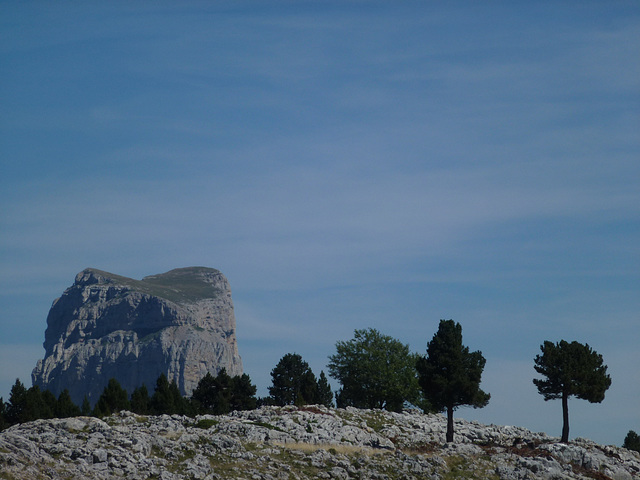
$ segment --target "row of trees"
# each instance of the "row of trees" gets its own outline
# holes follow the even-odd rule
[[[318,381],[307,363],[298,353],[284,355],[271,373],[272,385],[269,389],[270,396],[260,400],[262,404],[277,405],[281,406],[292,405],[321,404],[329,407],[333,405],[333,393],[323,370]]]
[[[454,437],[453,411],[466,404],[478,409],[488,404],[490,395],[480,389],[481,377],[486,362],[480,351],[472,352],[462,344],[462,326],[452,320],[441,320],[438,330],[427,346],[427,356],[411,353],[408,346],[373,329],[356,330],[353,340],[336,343],[337,353],[329,357],[330,361],[328,366],[331,376],[339,380],[342,385],[336,396],[338,407],[349,406],[365,408],[382,408],[392,411],[400,411],[407,405],[417,406],[426,411],[447,412],[447,442],[452,442]]]
[[[453,411],[462,406],[481,408],[488,404],[491,396],[480,388],[481,378],[486,361],[480,351],[471,352],[462,342],[462,326],[452,320],[441,320],[437,331],[427,346],[426,357],[410,353],[408,346],[375,330],[356,330],[354,340],[336,343],[337,353],[330,357],[329,370],[332,376],[340,381],[342,388],[337,395],[338,406],[350,405],[360,407],[400,410],[408,403],[421,407],[425,411],[447,412],[447,442],[452,442],[454,434]],[[568,399],[572,396],[594,403],[601,403],[612,382],[602,357],[588,345],[561,340],[558,344],[546,341],[541,346],[541,353],[534,358],[534,369],[544,378],[532,380],[545,400],[561,399],[563,414],[562,442],[568,442],[569,432]]]
[[[110,379],[93,408],[86,397],[80,407],[74,404],[67,389],[56,398],[49,390],[41,391],[37,385],[28,389],[17,379],[6,403],[0,397],[0,430],[14,424],[45,418],[62,418],[82,415],[107,416],[118,411],[127,410],[143,415],[176,414],[186,415],[209,414],[225,414],[235,410],[251,410],[260,405],[295,405],[316,404],[333,405],[333,392],[323,371],[318,381],[307,363],[298,354],[286,354],[271,372],[273,384],[269,389],[270,397],[256,398],[256,388],[247,374],[230,377],[223,368],[215,377],[209,372],[201,379],[189,398],[183,398],[175,381],[170,382],[163,373],[158,379],[152,396],[145,385],[138,387],[129,395],[115,378]]]
[[[356,330],[353,340],[336,342],[336,354],[329,356],[328,373],[342,385],[334,397],[338,407],[376,408],[399,412],[409,404],[429,412],[447,412],[447,442],[453,442],[454,431],[453,412],[461,406],[485,407],[491,396],[479,387],[486,361],[480,351],[471,352],[462,342],[462,326],[452,320],[441,320],[438,330],[428,344],[425,357],[411,352],[408,346],[373,329]],[[57,399],[49,392],[40,392],[37,386],[27,390],[18,380],[12,389],[10,401],[5,405],[0,398],[0,426],[41,418],[91,413],[97,416],[104,416],[119,410],[128,409],[140,414],[174,413],[192,415],[204,413],[223,414],[233,410],[253,409],[260,405],[290,405],[323,404],[332,407],[334,395],[323,371],[318,378],[298,353],[284,355],[271,373],[272,381],[268,397],[259,399],[248,375],[230,377],[223,368],[216,377],[209,374],[202,378],[190,398],[182,398],[175,382],[170,383],[163,374],[158,379],[154,394],[150,397],[145,385],[135,389],[130,398],[115,379],[111,379],[92,411],[86,398],[80,409],[73,404],[66,390]],[[545,400],[561,399],[563,411],[562,441],[567,443],[569,432],[568,398],[573,396],[593,402],[601,402],[611,382],[602,358],[587,345],[563,340],[555,344],[546,340],[534,360],[534,369],[545,378],[532,380]]]
[[[223,368],[215,377],[209,373],[202,378],[190,398],[183,397],[175,381],[169,382],[164,374],[160,375],[156,382],[154,393],[150,395],[146,385],[139,386],[129,395],[114,377],[110,380],[92,409],[86,395],[81,406],[75,405],[66,389],[56,398],[49,390],[42,391],[37,385],[27,389],[18,379],[11,390],[9,400],[6,404],[0,397],[0,430],[12,425],[44,418],[63,418],[82,415],[107,416],[118,411],[127,410],[143,415],[176,414],[188,415],[207,414],[223,414],[235,410],[255,409],[257,405],[256,390],[248,375],[230,377]]]
[[[64,418],[89,413],[90,409],[84,411],[72,402],[68,390],[64,390],[57,398],[49,391],[41,391],[38,386],[34,386],[28,389],[17,379],[11,390],[9,402],[5,403],[0,396],[0,430],[14,424],[22,423],[42,418]],[[85,404],[82,408],[86,408]]]

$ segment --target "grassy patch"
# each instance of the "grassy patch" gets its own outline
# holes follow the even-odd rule
[[[365,421],[368,427],[378,433],[382,430],[387,423],[387,420],[385,416],[382,412],[373,412],[365,417]]]
[[[222,292],[202,279],[202,275],[206,273],[219,273],[218,270],[202,267],[176,269],[162,274],[149,276],[138,280],[95,269],[90,269],[108,279],[108,283],[126,286],[131,290],[142,293],[163,298],[176,303],[191,303],[202,299],[218,297]]]
[[[255,421],[249,421],[251,422],[246,422],[249,424],[259,426],[266,428],[270,430],[273,430],[281,432],[286,433],[285,430],[282,429],[274,425],[265,422]]]
[[[204,429],[208,429],[214,426],[219,424],[219,421],[212,419],[202,419],[197,422],[197,423],[193,425],[196,428]]]
[[[184,461],[194,458],[196,454],[195,450],[188,449],[183,451],[179,458],[175,461],[167,466],[167,470],[173,473],[182,473],[185,469]]]
[[[156,445],[152,445],[150,452],[150,456],[152,456],[158,458],[164,458],[167,456],[166,455],[165,451]]]
[[[488,466],[479,466],[474,462],[469,463],[469,460],[461,456],[451,456],[445,458],[449,471],[444,475],[443,480],[475,479],[480,480],[499,480],[499,477],[495,473],[490,471],[492,469]]]
[[[229,457],[223,454],[218,454],[213,456],[209,457],[209,463],[217,478],[226,478],[230,479],[238,477],[241,474],[242,470],[241,464],[235,459]]]
[[[13,475],[7,472],[4,472],[0,471],[0,479],[5,480],[19,480],[18,477],[16,477]]]

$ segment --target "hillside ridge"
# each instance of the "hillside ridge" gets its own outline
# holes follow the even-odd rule
[[[470,478],[501,480],[561,479],[631,480],[640,476],[640,453],[613,446],[602,446],[586,439],[575,439],[567,444],[557,443],[559,439],[518,427],[489,425],[457,419],[455,443],[444,443],[447,421],[442,415],[424,414],[417,411],[393,413],[380,410],[332,409],[321,406],[289,407],[267,407],[220,416],[205,415],[193,418],[182,416],[142,416],[125,411],[102,419],[86,417],[37,421],[13,426],[0,434],[0,478],[9,480],[40,477],[74,479],[90,478],[140,480],[150,478],[173,480],[249,479],[280,480],[328,479],[443,480]]]
[[[146,276],[139,280],[90,267],[85,269],[76,276],[76,284],[90,285],[96,283],[110,283],[125,286],[136,292],[161,298],[176,303],[191,303],[208,298],[214,298],[222,293],[220,289],[214,287],[211,281],[211,277],[222,274],[219,270],[213,268],[197,266],[198,267],[186,267],[173,269],[165,273]]]

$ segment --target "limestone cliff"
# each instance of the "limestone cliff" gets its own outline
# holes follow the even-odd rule
[[[223,366],[231,376],[242,374],[242,364],[236,343],[234,310],[229,283],[223,274],[215,269],[199,267],[177,269],[137,280],[94,269],[86,269],[78,274],[73,285],[54,301],[48,316],[44,343],[45,355],[32,372],[33,383],[58,395],[65,388],[69,389],[72,399],[79,405],[86,394],[91,402],[95,403],[110,378],[114,376],[129,393],[144,383],[152,395],[158,375],[164,373],[171,382],[175,380],[183,395],[190,395],[200,379],[208,372],[215,375]]]

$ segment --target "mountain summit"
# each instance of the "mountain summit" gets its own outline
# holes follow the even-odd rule
[[[129,393],[144,383],[152,394],[159,374],[165,374],[169,381],[175,381],[183,395],[189,395],[207,371],[215,375],[224,367],[231,376],[242,374],[242,362],[237,349],[234,311],[229,282],[219,270],[203,267],[187,267],[137,280],[92,268],[85,269],[76,276],[75,281],[53,304],[48,315],[44,346],[46,352],[43,360],[39,360],[32,374],[33,383],[58,395],[64,388],[68,389],[74,402],[80,404],[86,394],[93,405],[110,379],[114,376]]]

